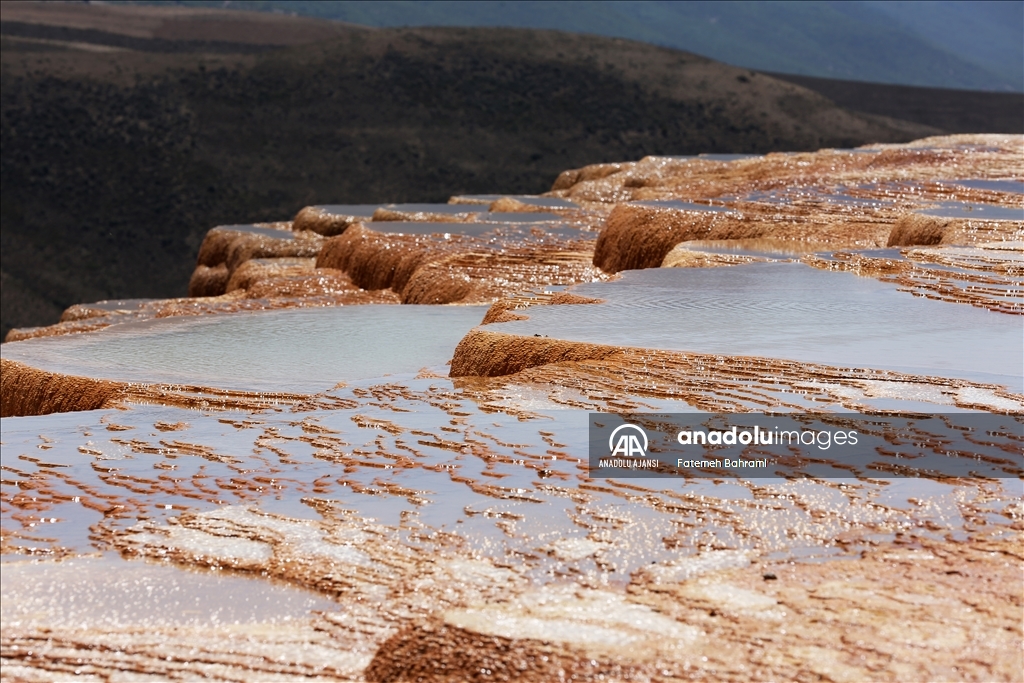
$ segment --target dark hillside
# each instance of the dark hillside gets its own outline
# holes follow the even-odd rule
[[[786,74],[770,73],[770,76],[796,84],[822,94],[847,109],[920,123],[942,129],[951,133],[1024,133],[1024,94],[1018,93],[973,91],[893,85],[819,78]]]
[[[913,139],[936,131],[927,127],[852,114],[804,88],[685,53],[622,40],[514,29],[364,29],[336,26],[338,39],[255,54],[223,54],[196,53],[195,36],[179,34],[184,51],[146,50],[137,43],[103,46],[101,36],[71,41],[8,35],[3,38],[0,112],[3,328],[51,323],[70,303],[108,298],[183,296],[202,235],[213,224],[288,219],[302,206],[315,203],[446,200],[453,192],[544,192],[561,170],[610,159],[635,159],[651,154],[793,150]]]

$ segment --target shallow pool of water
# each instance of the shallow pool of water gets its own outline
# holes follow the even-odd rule
[[[427,366],[442,371],[462,336],[481,321],[486,308],[478,306],[401,306],[371,305],[351,307],[296,309],[189,318],[169,318],[115,326],[93,333],[6,343],[0,349],[3,357],[55,372],[125,381],[164,382],[201,385],[228,389],[311,392],[328,389],[339,382],[394,374],[415,373]]]
[[[531,336],[537,334],[577,341],[733,355],[759,356],[864,368],[875,368],[997,382],[1021,392],[1024,372],[1024,345],[1020,319],[968,306],[910,296],[889,284],[851,274],[823,271],[797,263],[757,263],[731,268],[701,269],[653,269],[627,272],[616,282],[579,285],[571,291],[607,301],[601,305],[535,307],[529,311],[530,319],[493,325],[487,329]]]
[[[959,179],[961,180],[941,181],[945,184],[954,185],[973,189],[977,189],[1018,194],[1024,194],[1024,181],[1018,180],[994,180],[972,179]]]
[[[520,213],[500,212],[488,212],[477,215],[476,220],[494,223],[526,223],[549,222],[555,222],[563,220],[563,218],[555,214],[544,212],[524,212]]]
[[[389,210],[405,212],[416,212],[442,214],[460,214],[477,213],[486,210],[486,207],[461,204],[408,203],[403,204],[390,204],[382,205],[382,208]]]
[[[581,411],[539,411],[529,419],[484,410],[445,379],[397,382],[363,381],[332,393],[354,402],[352,408],[302,413],[202,412],[161,406],[133,405],[127,409],[3,419],[4,528],[12,547],[89,553],[97,549],[97,529],[115,537],[145,519],[161,528],[184,513],[257,510],[313,523],[322,517],[312,499],[328,503],[356,524],[384,525],[394,542],[419,547],[432,530],[456,535],[464,545],[492,558],[527,558],[530,573],[549,580],[564,575],[565,566],[591,572],[597,557],[622,579],[641,566],[694,553],[710,533],[732,548],[820,550],[848,524],[867,525],[884,533],[927,519],[944,529],[961,526],[956,496],[975,489],[971,482],[929,483],[932,508],[894,512],[865,505],[883,483],[865,480],[841,495],[830,481],[713,479],[591,479],[587,471],[588,415]],[[238,541],[227,534],[192,538],[191,542],[216,553],[268,553],[264,545]],[[324,551],[320,531],[288,524],[282,533],[296,546],[301,531],[313,552]],[[110,586],[109,591],[128,596],[149,579]],[[161,600],[192,606],[190,595],[169,590]],[[1004,483],[988,482],[989,493],[1002,500]],[[912,486],[902,491],[905,500],[918,490]],[[343,543],[350,556],[359,547]],[[54,574],[51,583],[71,580]],[[210,611],[224,606],[211,599]],[[264,609],[261,603],[237,609]]]
[[[1016,208],[960,202],[944,202],[937,207],[921,211],[921,214],[926,215],[947,218],[971,218],[979,220],[991,220],[1024,221],[1024,208]]]
[[[386,205],[380,204],[362,204],[360,205],[318,205],[314,207],[328,214],[346,216],[371,217],[377,209]]]
[[[793,189],[760,191],[751,193],[742,197],[742,201],[787,205],[796,202],[823,202],[847,209],[863,209],[878,208],[893,203],[889,201],[857,197],[849,194],[847,188],[841,187],[831,191],[811,187],[797,190]]]

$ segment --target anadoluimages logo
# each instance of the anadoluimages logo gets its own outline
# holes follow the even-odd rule
[[[764,479],[844,479],[855,476],[863,479],[948,476],[967,479],[1024,480],[1024,459],[1011,459],[1005,454],[1019,452],[1024,416],[1017,414],[973,413],[902,414],[893,416],[855,413],[785,414],[737,413],[590,413],[587,433],[588,471],[594,478],[710,478],[733,477]]]
[[[647,435],[643,429],[638,426],[630,424],[623,424],[613,430],[609,439],[609,448],[611,456],[621,455],[627,457],[644,457],[649,444]],[[640,442],[642,437],[642,447]]]

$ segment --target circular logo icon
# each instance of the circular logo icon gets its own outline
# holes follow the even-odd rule
[[[613,430],[609,438],[609,450],[612,456],[621,455],[629,457],[644,457],[649,444],[647,435],[643,429],[638,426],[630,424],[623,424]]]

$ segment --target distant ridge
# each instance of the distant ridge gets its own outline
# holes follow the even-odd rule
[[[1024,92],[1024,3],[1017,1],[864,1],[744,2],[620,0],[557,2],[510,0],[498,2],[427,0],[317,0],[234,0],[152,4],[183,7],[215,7],[290,13],[378,27],[497,27],[547,29],[630,39],[692,52],[734,65],[764,71],[870,82],[959,89]]]
[[[768,72],[769,76],[796,84],[819,93],[847,109],[919,123],[953,133],[1024,133],[1024,94],[974,91],[881,84],[820,78]]]

